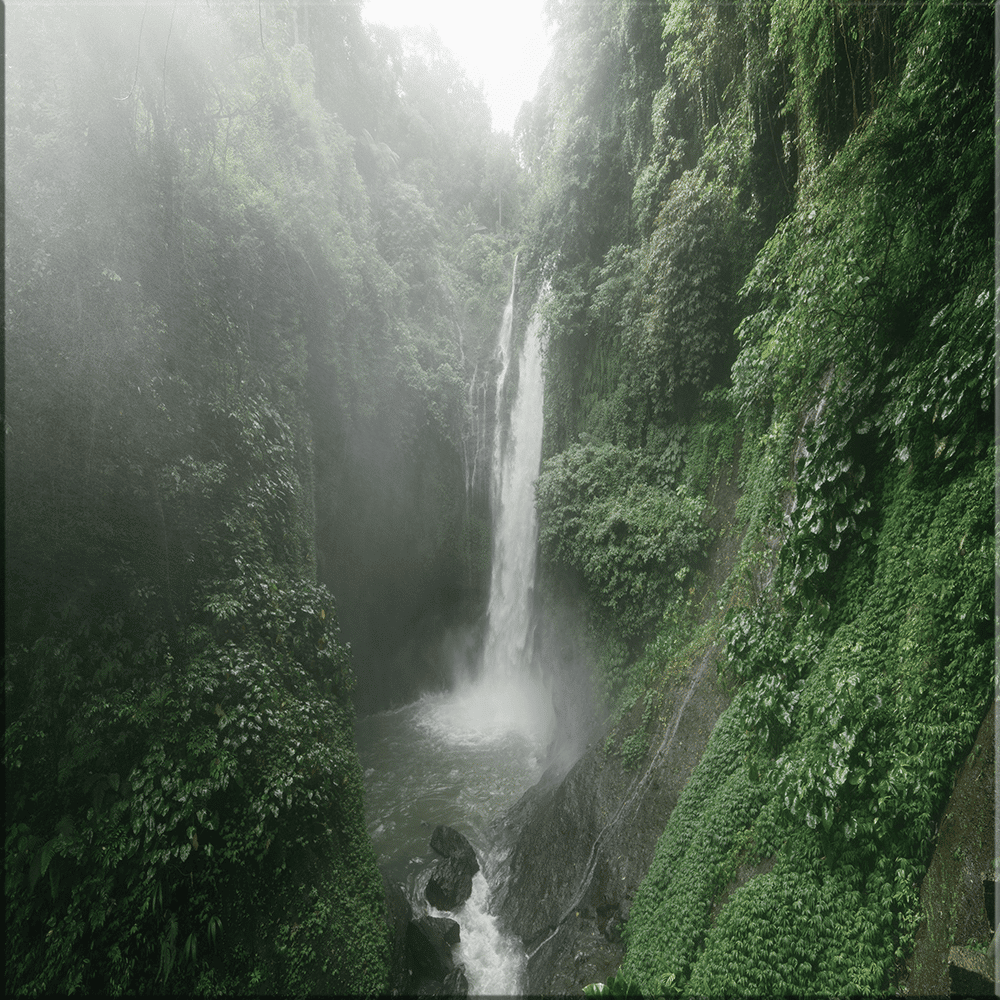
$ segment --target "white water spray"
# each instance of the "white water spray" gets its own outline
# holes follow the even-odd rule
[[[487,633],[478,678],[459,684],[454,694],[461,717],[454,719],[458,727],[498,733],[516,731],[544,747],[551,738],[555,722],[551,693],[541,678],[533,672],[531,660],[532,612],[538,527],[533,493],[540,466],[543,422],[542,319],[537,307],[526,331],[519,357],[517,391],[506,428],[502,408],[511,365],[514,292],[513,286],[497,344],[501,367],[497,386],[493,457],[493,550]]]

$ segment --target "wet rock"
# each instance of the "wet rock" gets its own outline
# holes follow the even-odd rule
[[[474,873],[462,862],[452,857],[436,862],[425,890],[425,897],[436,909],[449,911],[457,909],[468,900],[472,892],[472,878]]]
[[[418,979],[443,983],[455,967],[450,941],[458,942],[459,936],[459,925],[454,921],[444,918],[423,916],[410,922],[407,929],[407,944],[411,968]]]
[[[459,944],[460,940],[460,926],[457,921],[447,918],[441,917],[427,916],[422,918],[449,946],[455,946]]]
[[[529,954],[525,991],[539,994],[578,993],[590,982],[607,980],[617,968],[624,950],[620,935],[636,890],[646,873],[662,829],[729,698],[718,686],[714,667],[721,647],[711,646],[693,666],[689,677],[675,685],[666,698],[663,727],[654,733],[646,759],[635,769],[626,768],[619,757],[606,755],[601,747],[588,750],[564,777],[548,774],[494,825],[494,839],[504,846],[496,873],[492,859],[486,878],[496,880],[491,905],[504,929],[521,937]]]
[[[404,891],[400,885],[389,882],[383,877],[386,906],[386,923],[390,930],[389,995],[404,996],[410,994],[411,971],[408,950],[408,928],[413,916],[412,908]]]
[[[481,869],[474,850],[469,842],[462,834],[450,827],[438,826],[432,835],[430,845],[435,852],[442,856],[442,860],[436,862],[425,890],[425,897],[437,910],[454,910],[465,903],[471,895],[473,876]]]
[[[957,774],[951,794],[941,813],[941,821],[936,845],[920,889],[922,920],[917,932],[905,979],[899,991],[910,996],[945,996],[954,988],[949,973],[949,947],[983,943],[990,940],[993,930],[990,920],[995,914],[983,882],[992,879],[994,867],[995,781],[995,703],[991,701],[985,712],[974,744]]]
[[[443,985],[443,995],[448,996],[462,998],[467,997],[469,988],[467,979],[463,966],[457,966],[446,978]]]
[[[430,847],[443,858],[455,858],[471,869],[472,876],[479,871],[479,864],[474,850],[467,838],[453,828],[439,824],[434,831],[430,840]]]
[[[608,980],[611,971],[619,966],[624,954],[624,948],[620,942],[609,941],[601,932],[591,912],[575,912],[563,920],[550,936],[542,940],[528,960],[526,975],[529,984],[544,983],[544,995],[580,995],[584,984]],[[537,986],[532,984],[531,991],[537,990]]]

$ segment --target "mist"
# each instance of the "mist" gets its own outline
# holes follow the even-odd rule
[[[519,198],[509,140],[491,133],[483,97],[432,45],[408,49],[392,30],[367,28],[353,5],[136,5],[18,6],[8,13],[7,157],[8,619],[20,642],[38,634],[51,616],[121,613],[137,632],[175,630],[214,579],[226,578],[248,536],[264,552],[312,568],[334,593],[359,680],[355,697],[368,710],[447,682],[430,651],[450,628],[477,629],[486,608],[490,551],[489,498],[467,469],[475,420],[467,387],[479,366],[488,367],[509,277]],[[269,463],[280,452],[285,471],[275,481]]]

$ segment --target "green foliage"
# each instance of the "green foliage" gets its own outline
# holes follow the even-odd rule
[[[644,732],[638,731],[631,734],[624,739],[620,748],[620,755],[624,766],[629,769],[635,769],[645,756],[648,749],[648,738]]]
[[[617,445],[574,445],[544,462],[536,489],[542,555],[581,572],[595,601],[616,621],[616,633],[628,639],[652,623],[679,592],[679,584],[694,559],[703,551],[707,536],[700,520],[701,504],[680,487],[672,489],[651,461]]]
[[[898,91],[885,100],[865,130],[852,139],[760,256],[742,294],[755,307],[739,331],[744,347],[733,373],[738,397],[744,408],[774,401],[793,409],[807,403],[804,395],[831,367],[851,370],[859,353],[871,358],[866,372],[908,373],[925,393],[945,375],[937,352],[966,355],[951,378],[983,362],[989,309],[974,313],[988,302],[992,291],[984,269],[992,210],[987,174],[993,148],[983,133],[989,129],[988,112],[972,80],[989,62],[988,53],[971,43],[981,30],[976,8],[945,5],[939,16],[929,10],[909,49],[908,67]],[[920,417],[906,405],[915,387],[912,383],[894,417]],[[922,358],[899,354],[917,338]],[[968,182],[956,190],[955,171]],[[963,376],[960,388],[947,395],[972,388]],[[947,328],[939,326],[947,315],[953,320]],[[864,389],[857,384],[852,391],[863,398]],[[981,387],[981,367],[974,378]]]
[[[899,45],[898,21],[903,5],[885,2],[862,5],[842,3],[837,0],[775,0],[770,9],[770,47],[790,64],[793,83],[788,99],[788,110],[795,109],[798,126],[799,156],[806,176],[811,175],[876,106],[882,94],[885,78],[894,72]]]
[[[634,984],[619,973],[614,976],[606,983],[593,983],[584,987],[583,992],[584,996],[641,996],[641,993]]]
[[[5,745],[9,808],[19,821],[7,830],[7,984],[26,991],[78,988],[110,993],[144,992],[161,987],[194,991],[209,971],[220,988],[241,990],[249,985],[245,953],[257,951],[254,939],[270,941],[281,920],[311,920],[296,895],[306,886],[323,893],[326,917],[288,953],[322,966],[320,978],[296,979],[295,969],[282,966],[285,945],[267,946],[253,962],[263,982],[284,988],[352,983],[362,992],[378,988],[382,942],[380,882],[361,821],[360,774],[343,687],[350,674],[329,595],[311,584],[283,585],[258,573],[226,596],[215,594],[207,602],[211,625],[191,629],[183,660],[160,659],[152,682],[113,690],[94,684],[79,689],[65,729],[53,724],[52,700],[40,701],[8,727]],[[90,950],[114,957],[111,963],[91,963]],[[359,965],[351,948],[374,949]],[[47,669],[36,649],[32,667]],[[335,850],[328,854],[321,844],[331,837]]]
[[[627,953],[620,972],[645,993],[669,993],[682,986],[703,940],[704,928],[714,895],[726,884],[734,867],[731,849],[756,816],[762,800],[761,790],[751,785],[743,759],[750,748],[737,714],[731,711],[722,717],[703,757],[681,795],[658,844],[652,864],[635,897],[626,929]]]
[[[648,993],[671,989],[698,994],[881,993],[891,989],[919,921],[919,882],[954,768],[970,744],[992,692],[993,444],[989,411],[992,374],[989,160],[983,83],[991,73],[981,9],[944,4],[909,8],[901,17],[880,7],[775,4],[772,37],[795,52],[795,73],[812,64],[815,78],[795,77],[809,176],[796,211],[762,252],[744,291],[743,349],[734,369],[734,402],[744,423],[741,515],[749,529],[744,556],[749,578],[726,627],[727,658],[720,671],[738,689],[669,821],[632,907],[623,973]],[[723,851],[712,836],[730,814],[740,818]],[[894,62],[896,75],[880,86],[884,58]],[[843,104],[849,58],[856,76]],[[719,762],[725,746],[732,747],[729,770]],[[865,129],[846,136],[867,115]]]
[[[670,195],[657,218],[650,240],[643,247],[640,267],[643,277],[641,318],[625,335],[633,375],[652,404],[655,417],[688,413],[691,399],[710,387],[725,368],[732,330],[733,266],[726,214],[718,195],[698,172],[688,172],[671,186]]]
[[[735,464],[736,452],[736,442],[737,430],[728,392],[721,389],[706,392],[702,397],[697,417],[691,426],[685,457],[685,480],[690,490],[697,495],[708,495],[720,475]]]

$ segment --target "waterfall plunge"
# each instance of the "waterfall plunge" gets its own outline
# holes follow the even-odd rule
[[[510,365],[514,294],[512,289],[497,344],[500,363],[492,457],[493,557],[488,632],[477,676],[459,680],[452,691],[428,694],[410,706],[359,721],[359,748],[364,762],[369,830],[382,863],[393,865],[393,877],[406,884],[414,910],[458,920],[462,936],[454,958],[466,967],[471,995],[517,994],[526,959],[520,942],[503,934],[489,911],[489,888],[484,875],[498,862],[487,826],[498,811],[511,805],[540,775],[544,750],[553,735],[555,722],[551,693],[531,668],[532,600],[538,527],[534,507],[534,484],[539,471],[542,431],[541,320],[537,312],[528,327],[517,365],[518,384],[508,423],[503,420],[504,388],[513,369]],[[470,836],[485,870],[474,879],[472,897],[458,910],[444,915],[426,907],[420,876],[426,881],[425,848],[429,827],[441,822],[459,827]]]
[[[540,465],[543,421],[542,320],[537,304],[528,327],[518,360],[516,394],[506,428],[502,408],[511,367],[514,294],[513,286],[497,342],[501,368],[497,386],[492,468],[493,542],[492,569],[487,635],[478,677],[459,684],[455,694],[457,713],[449,721],[473,738],[518,731],[538,746],[545,747],[553,734],[555,721],[551,692],[533,669],[531,661],[532,606],[538,526],[534,503],[534,488]]]

